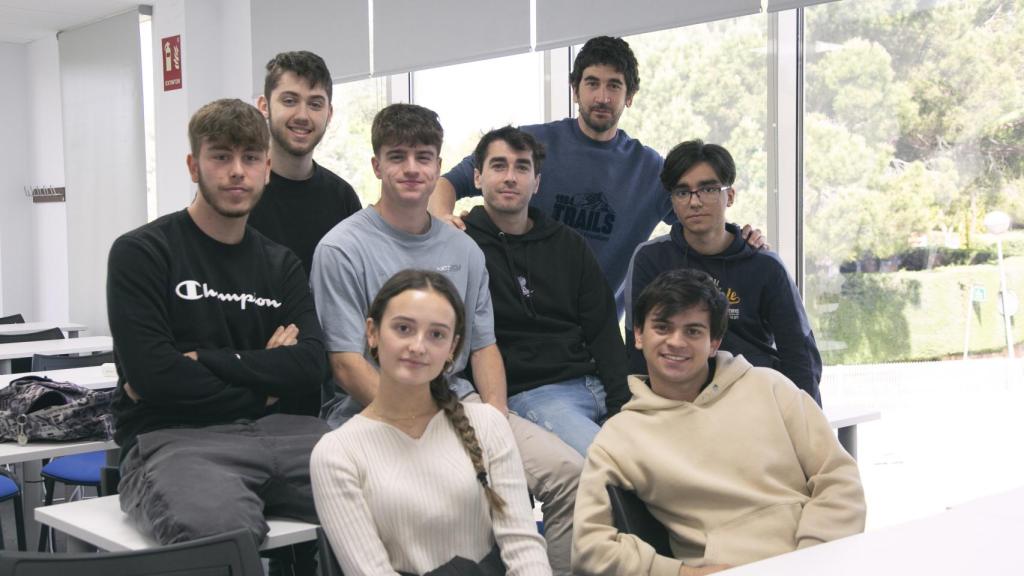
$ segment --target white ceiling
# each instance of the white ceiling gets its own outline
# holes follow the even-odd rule
[[[138,0],[0,0],[0,42],[25,43],[53,35],[60,31],[97,21],[133,8],[141,4]],[[146,0],[145,4],[152,5],[155,0]]]

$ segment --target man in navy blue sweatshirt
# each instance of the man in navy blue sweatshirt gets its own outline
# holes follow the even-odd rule
[[[660,177],[678,220],[668,234],[638,246],[630,264],[626,284],[627,311],[632,309],[632,302],[652,280],[664,271],[681,268],[694,268],[709,273],[726,296],[728,303],[728,328],[720,349],[745,357],[753,365],[773,368],[781,372],[820,404],[821,359],[798,291],[779,257],[772,252],[755,250],[743,240],[737,227],[726,222],[725,210],[734,202],[735,161],[724,147],[694,140],[678,144],[666,157]],[[632,342],[632,320],[627,312],[626,332],[631,373],[647,373],[646,362]]]
[[[553,220],[572,228],[584,238],[593,251],[611,289],[618,293],[625,277],[628,260],[636,246],[649,238],[659,221],[671,222],[671,202],[661,191],[658,176],[662,163],[661,155],[618,128],[618,121],[639,90],[639,75],[636,57],[626,42],[620,38],[602,36],[590,39],[577,54],[570,77],[574,99],[578,106],[579,117],[520,127],[545,146],[547,154],[545,177],[531,203]],[[439,179],[430,203],[431,213],[465,230],[463,220],[452,215],[455,199],[482,194],[474,182],[474,163],[471,155]]]

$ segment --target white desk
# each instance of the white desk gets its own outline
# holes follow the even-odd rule
[[[1020,574],[1024,572],[1018,552],[1024,532],[1024,486],[1007,493],[986,497],[954,507],[936,516],[857,535],[742,566],[720,573],[727,576],[748,576],[822,574],[833,576],[893,575],[926,574],[930,576],[961,576],[967,574]]]
[[[29,542],[33,542],[34,535],[38,533],[38,526],[34,519],[32,512],[42,501],[42,485],[40,481],[41,460],[55,457],[95,451],[117,449],[117,444],[112,441],[84,441],[80,442],[30,442],[23,446],[13,442],[0,442],[0,465],[17,464],[19,477],[23,480],[35,480],[22,483],[24,515]],[[116,376],[104,376],[101,367],[80,368],[8,375],[0,375],[0,388],[6,387],[12,379],[28,375],[46,375],[55,380],[70,381],[92,389],[110,388],[116,385]],[[79,338],[78,340],[88,340],[88,338]]]
[[[823,411],[832,428],[837,429],[839,442],[855,460],[857,456],[857,424],[880,419],[881,415],[880,411],[847,406],[827,406]]]
[[[31,341],[0,344],[0,374],[10,373],[9,359],[31,357],[35,354],[79,354],[112,351],[112,338],[108,336],[93,336],[67,339]]]
[[[116,373],[104,374],[104,370],[99,366],[94,367],[76,368],[0,375],[0,389],[7,387],[12,380],[27,376],[45,376],[57,381],[71,382],[92,390],[101,390],[116,387],[117,379]]]
[[[86,551],[91,546],[107,551],[128,551],[145,549],[160,546],[155,540],[141,532],[120,509],[117,495],[37,508],[34,517],[39,523],[48,525],[68,536],[68,552]],[[270,532],[260,549],[278,548],[316,539],[317,525],[284,518],[267,518]]]
[[[69,339],[78,337],[79,333],[87,330],[87,326],[81,324],[64,321],[61,322],[29,322],[17,324],[0,324],[0,335],[17,335],[37,332],[55,327],[59,327],[63,331],[68,334]]]
[[[75,354],[99,352],[104,352],[112,350],[112,338],[108,336],[93,336],[67,339],[31,341],[0,344],[0,360],[8,360],[16,358],[30,357],[34,354]]]
[[[18,476],[22,481],[23,496],[22,501],[26,533],[29,543],[34,542],[39,529],[32,512],[42,503],[43,497],[42,483],[40,480],[41,460],[44,459],[88,452],[113,450],[118,448],[114,440],[106,441],[58,442],[30,442],[25,445],[20,445],[15,442],[0,442],[0,465],[15,464]]]

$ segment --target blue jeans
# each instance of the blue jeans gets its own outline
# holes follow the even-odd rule
[[[605,390],[599,378],[591,375],[564,381],[545,385],[513,395],[508,400],[509,408],[515,413],[555,434],[564,442],[584,456],[607,414]]]

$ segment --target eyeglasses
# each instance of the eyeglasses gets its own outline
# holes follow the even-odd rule
[[[674,188],[669,192],[671,196],[677,199],[683,200],[688,202],[692,196],[696,196],[700,200],[703,198],[710,199],[717,198],[719,194],[730,191],[733,187],[724,185],[706,185],[694,189],[690,189],[682,187]]]

